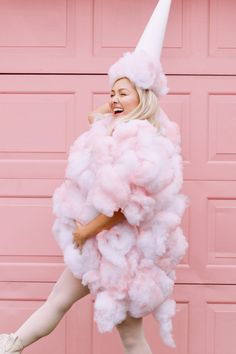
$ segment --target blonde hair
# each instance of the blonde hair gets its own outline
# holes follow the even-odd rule
[[[118,119],[125,122],[132,120],[138,119],[143,120],[147,120],[154,126],[159,130],[160,128],[160,124],[157,119],[156,117],[159,112],[160,108],[158,99],[156,95],[155,95],[153,91],[146,89],[146,90],[139,87],[129,80],[134,88],[137,92],[139,97],[139,103],[137,107],[132,111],[126,115]]]

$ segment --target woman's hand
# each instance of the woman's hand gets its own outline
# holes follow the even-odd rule
[[[88,115],[88,117],[89,123],[93,123],[95,115],[99,113],[102,114],[111,113],[111,111],[109,103],[106,103],[101,106],[100,106],[97,108],[92,112]]]
[[[77,229],[74,231],[73,236],[73,242],[75,245],[75,247],[79,248],[81,253],[84,243],[86,242],[87,236],[85,231],[86,231],[84,226],[77,221],[76,220]]]

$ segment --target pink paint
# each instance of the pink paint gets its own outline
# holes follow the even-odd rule
[[[50,199],[55,188],[60,184],[64,174],[69,147],[76,137],[88,127],[87,113],[107,99],[108,81],[105,75],[109,66],[125,51],[135,46],[141,32],[155,5],[155,0],[126,1],[127,11],[114,0],[87,0],[34,1],[34,7],[26,0],[11,0],[2,2],[0,12],[0,33],[1,73],[0,88],[0,251],[0,332],[14,331],[25,318],[45,300],[52,286],[64,267],[61,254],[51,235],[52,216]],[[168,77],[169,95],[161,100],[162,107],[172,119],[178,123],[180,128],[184,161],[184,193],[190,195],[191,205],[184,216],[183,225],[190,247],[177,272],[177,283],[174,294],[177,304],[177,314],[174,320],[174,335],[177,345],[176,354],[233,354],[236,343],[233,330],[236,324],[236,289],[235,285],[236,273],[236,244],[234,235],[236,210],[236,148],[234,135],[236,107],[235,103],[236,45],[234,37],[236,4],[234,0],[175,0],[171,10],[162,63]],[[89,297],[74,306],[53,333],[25,350],[25,354],[44,353],[49,350],[62,354],[71,353],[96,354],[121,353],[122,349],[117,333],[100,335],[92,321],[92,301]],[[174,352],[161,344],[156,323],[149,317],[144,320],[147,335],[154,353],[168,354]],[[175,131],[169,131],[170,136],[175,137]]]

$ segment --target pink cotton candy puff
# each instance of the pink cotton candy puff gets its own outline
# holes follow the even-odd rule
[[[123,55],[120,59],[111,66],[108,73],[109,77],[110,86],[112,87],[117,80],[121,78],[126,77],[136,84],[139,87],[143,89],[149,89],[153,91],[157,96],[162,96],[168,93],[167,81],[166,77],[164,73],[160,62],[155,63],[145,51],[141,51],[128,52]]]

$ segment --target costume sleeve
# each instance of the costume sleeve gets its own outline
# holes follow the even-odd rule
[[[174,154],[174,146],[170,141],[157,134],[156,128],[147,121],[137,120],[119,124],[113,133],[114,145],[112,159],[97,170],[94,186],[90,195],[93,206],[101,213],[111,217],[115,211],[121,209],[130,225],[138,225],[149,218],[152,218],[155,212],[155,208],[158,194],[164,187],[170,183],[173,177],[173,171],[170,157]]]

